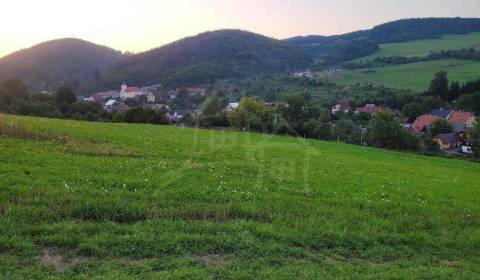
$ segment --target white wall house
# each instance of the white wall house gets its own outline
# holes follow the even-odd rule
[[[131,98],[134,98],[143,94],[143,93],[140,88],[136,87],[129,87],[125,84],[122,84],[120,94],[120,98],[123,100]]]
[[[147,98],[147,102],[152,103],[153,103],[157,100],[156,99],[155,95],[150,92],[149,94],[148,92]]]

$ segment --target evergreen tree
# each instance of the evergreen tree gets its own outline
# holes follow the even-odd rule
[[[451,83],[450,90],[449,101],[452,101],[459,97],[461,93],[460,92],[460,86],[459,82],[455,81]]]
[[[428,92],[429,96],[438,97],[442,99],[443,101],[447,101],[449,98],[450,89],[449,88],[449,82],[447,77],[447,73],[446,71],[442,71],[435,74],[435,78],[432,81],[428,90]]]

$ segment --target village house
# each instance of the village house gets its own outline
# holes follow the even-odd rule
[[[122,84],[120,94],[120,98],[123,100],[131,98],[134,98],[143,95],[143,93],[140,88],[136,87],[129,87],[125,84]]]
[[[452,125],[453,129],[453,132],[459,136],[462,140],[466,140],[467,138],[467,132],[468,128],[466,124],[457,123]]]
[[[189,114],[195,117],[196,116],[198,115],[198,111],[194,110],[175,110],[177,111],[167,112],[166,115],[167,118],[170,122],[175,123],[180,123],[182,119],[183,119],[185,115]]]
[[[110,99],[115,99],[120,97],[120,96],[119,92],[115,91],[107,91],[105,92],[99,92],[95,94],[92,96],[95,101],[99,102],[103,102]]]
[[[378,106],[377,106],[374,104],[367,104],[363,107],[357,108],[355,111],[355,113],[362,113],[373,114],[378,113],[385,110],[385,108]]]
[[[171,100],[173,100],[177,98],[178,94],[178,90],[172,90],[167,93],[167,97]]]
[[[348,113],[353,110],[352,109],[351,105],[346,101],[340,101],[339,103],[334,106],[331,110],[332,114],[336,114],[340,112],[344,113]]]
[[[198,95],[203,96],[206,94],[207,90],[205,88],[197,87],[188,87],[187,90],[188,93],[192,96]]]
[[[265,106],[272,108],[275,108],[276,107],[276,103],[274,102],[265,102]]]
[[[156,98],[154,94],[150,92],[147,94],[147,102],[152,103],[154,103],[156,100]]]
[[[432,123],[436,120],[442,119],[440,117],[432,115],[420,115],[415,121],[411,127],[412,131],[416,133],[420,133],[425,132]]]
[[[298,71],[293,73],[293,76],[296,78],[303,78],[301,77],[309,78],[313,78],[313,73],[309,70],[308,69],[306,70]]]
[[[91,96],[89,97],[82,98],[84,99],[81,101],[86,102],[95,102],[95,99]]]
[[[225,110],[226,111],[228,112],[233,110],[237,108],[238,108],[239,104],[238,102],[234,102],[232,103],[228,103],[228,104]]]
[[[453,112],[453,110],[449,110],[441,108],[442,109],[435,109],[431,111],[430,111],[428,115],[436,116],[438,117],[446,120]]]
[[[460,137],[459,135],[454,132],[452,133],[447,133],[438,135],[435,139],[435,140],[438,144],[442,150],[451,150],[456,149],[462,146],[463,145],[463,141]]]
[[[474,122],[475,118],[474,114],[470,112],[457,111],[453,111],[446,119],[451,125],[460,124],[466,125],[467,128],[472,127]]]
[[[108,108],[113,106],[118,103],[117,100],[113,99],[108,100],[105,104],[105,107]]]

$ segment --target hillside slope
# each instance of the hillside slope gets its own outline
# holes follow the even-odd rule
[[[433,78],[435,73],[442,71],[447,71],[449,80],[463,83],[467,81],[473,81],[480,78],[480,62],[471,60],[445,59],[440,60],[429,61],[405,64],[393,66],[380,67],[370,69],[374,72],[364,72],[353,70],[345,70],[342,74],[341,79],[337,83],[343,85],[354,85],[358,83],[363,84],[365,83],[377,86],[383,86],[391,88],[411,90],[417,92],[422,92],[427,90]]]
[[[406,42],[381,44],[378,51],[369,56],[361,58],[357,60],[363,60],[374,59],[378,57],[388,57],[399,56],[412,57],[416,56],[420,57],[424,57],[428,55],[432,52],[438,52],[452,50],[468,49],[471,48],[480,49],[480,32],[457,35],[445,35],[435,39],[429,39],[417,40]]]
[[[143,85],[161,82],[173,86],[204,83],[214,81],[219,78],[238,77],[249,77],[270,72],[278,72],[306,67],[310,61],[301,49],[287,44],[283,42],[260,35],[240,30],[220,30],[201,34],[177,41],[159,48],[135,55],[124,60],[113,68],[104,78],[105,84],[112,86],[117,85],[124,80],[131,84]]]
[[[423,39],[432,39],[439,38],[443,35],[452,34],[464,34],[474,32],[480,32],[480,18],[415,18],[411,19],[404,19],[379,25],[371,29],[358,31],[340,35],[330,36],[300,36],[287,39],[285,41],[292,45],[298,46],[304,48],[306,52],[318,59],[326,60],[329,63],[339,63],[356,58],[360,58],[373,53],[379,48],[374,48],[374,43],[379,44],[398,42],[405,42]],[[351,47],[354,51],[355,57],[349,55],[352,51],[346,54],[336,46],[351,43]],[[368,44],[355,44],[351,42],[361,40],[369,42]]]
[[[8,279],[81,278],[218,279],[473,279],[479,274],[480,226],[480,164],[406,154],[355,146],[266,135],[143,125],[108,124],[2,116],[4,122],[23,122],[34,132],[40,130],[68,136],[52,141],[22,140],[17,137],[29,137],[30,133],[16,133],[17,138],[0,136],[0,274]]]
[[[123,58],[121,53],[107,47],[97,45],[83,40],[67,38],[63,39],[54,40],[39,44],[27,49],[21,50],[0,59],[0,81],[14,77],[22,79],[29,84],[32,88],[42,90],[51,90],[64,82],[79,90],[88,89],[93,83],[97,81],[101,73]]]

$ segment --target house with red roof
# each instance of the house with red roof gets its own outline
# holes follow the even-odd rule
[[[332,108],[331,110],[332,114],[336,114],[340,112],[347,113],[348,113],[353,110],[352,109],[352,108],[348,101],[341,101],[333,107]]]
[[[421,133],[425,131],[435,120],[437,120],[441,119],[440,117],[432,115],[422,115],[417,118],[411,127],[413,131],[417,133]]]
[[[466,127],[471,127],[473,124],[475,117],[473,113],[469,112],[458,111],[454,111],[448,116],[447,120],[450,124],[455,125],[459,124],[464,125],[468,126]]]
[[[123,100],[131,98],[134,98],[144,94],[140,88],[136,87],[129,87],[125,84],[121,85],[120,98]]]
[[[194,95],[199,95],[204,96],[206,94],[207,90],[205,88],[197,87],[189,87],[186,89],[189,94],[193,96]]]
[[[108,91],[104,92],[99,92],[95,94],[92,96],[95,101],[99,102],[103,102],[110,99],[114,99],[120,97],[119,92],[115,91]]]

